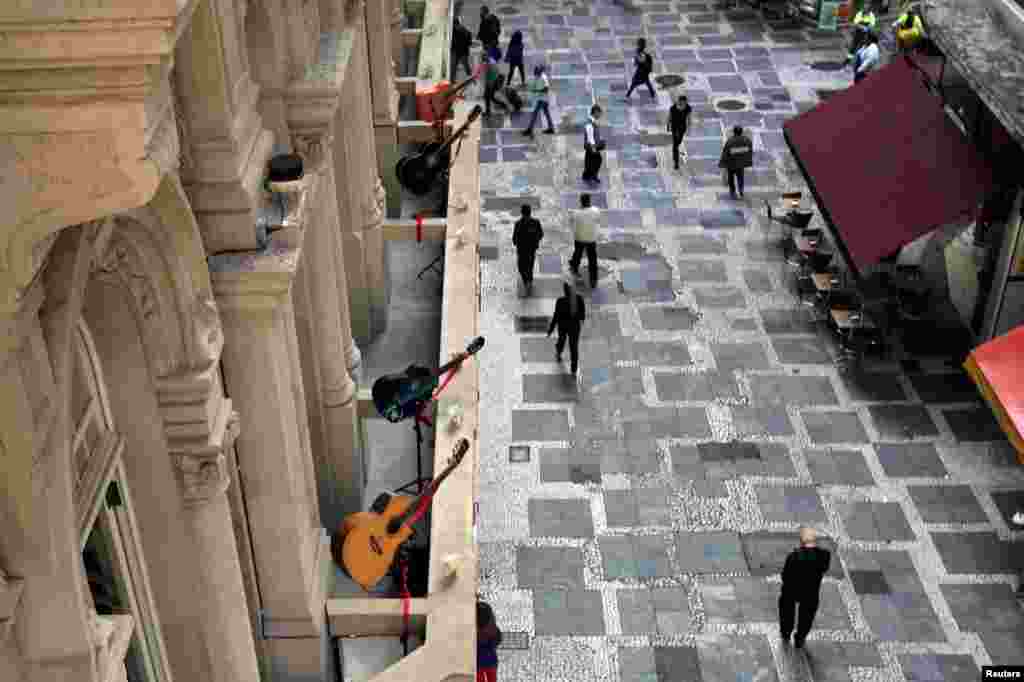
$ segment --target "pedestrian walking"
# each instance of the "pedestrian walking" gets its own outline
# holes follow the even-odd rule
[[[862,80],[879,65],[880,59],[880,54],[877,35],[869,33],[866,39],[865,45],[859,49],[855,56],[854,63],[854,84],[858,83]]]
[[[602,110],[600,106],[595,104],[591,108],[588,120],[584,127],[584,168],[582,177],[583,181],[594,184],[600,184],[598,174],[603,162],[603,157],[602,153],[605,147],[605,143],[601,138],[599,127],[599,122],[602,115]]]
[[[909,51],[915,48],[920,44],[924,37],[924,29],[922,21],[920,17],[912,8],[899,17],[892,26],[896,33],[896,40],[898,49],[904,52]]]
[[[600,220],[600,211],[591,205],[591,194],[585,193],[580,196],[581,208],[572,212],[571,217],[574,236],[574,250],[569,262],[570,270],[576,277],[580,277],[579,268],[583,253],[586,252],[588,262],[589,278],[591,289],[596,289],[598,277],[596,245],[598,228]]]
[[[497,647],[502,641],[503,637],[501,630],[497,625],[493,609],[487,602],[478,601],[476,607],[477,635],[477,682],[497,682],[497,668],[498,664]]]
[[[850,56],[855,55],[860,48],[865,45],[869,34],[875,32],[877,21],[876,15],[869,8],[865,7],[856,13],[852,22],[854,30],[850,52]]]
[[[505,62],[509,64],[509,69],[507,79],[507,85],[512,88],[513,82],[513,76],[517,69],[520,75],[522,85],[526,86],[525,65],[524,67],[525,49],[523,35],[522,31],[516,30],[512,35],[507,48],[505,56]]]
[[[634,58],[634,63],[635,69],[630,86],[624,99],[628,102],[631,94],[635,88],[641,85],[646,85],[652,98],[656,98],[656,94],[650,79],[653,68],[653,57],[646,51],[646,40],[640,37],[637,41],[637,49]]]
[[[471,31],[463,25],[460,19],[456,17],[453,24],[452,43],[452,64],[451,81],[457,80],[458,68],[460,65],[464,67],[468,77],[473,75],[470,57],[470,51],[473,39]]]
[[[744,170],[753,166],[753,145],[751,140],[745,135],[742,126],[734,126],[733,135],[724,145],[719,163],[719,167],[723,168],[726,174],[731,197],[735,199],[744,197]]]
[[[485,107],[485,116],[491,117],[492,113],[492,106],[495,100],[495,94],[500,89],[503,79],[499,72],[497,62],[492,51],[486,49],[483,58],[481,75],[483,80],[484,90],[483,94]]]
[[[481,43],[485,50],[498,46],[501,29],[500,19],[494,14],[492,14],[487,6],[482,6],[480,10],[480,23],[478,29],[477,38]]]
[[[536,65],[533,71],[533,78],[528,85],[528,91],[535,100],[535,107],[529,125],[522,133],[527,136],[532,136],[534,127],[542,111],[545,115],[548,125],[544,132],[553,135],[555,131],[549,107],[548,93],[550,92],[550,83],[544,65]]]
[[[671,106],[669,111],[668,130],[672,135],[672,150],[674,166],[675,170],[679,170],[680,151],[680,147],[688,127],[692,110],[685,95],[680,95],[676,103]],[[684,151],[682,160],[686,161],[686,155]]]
[[[554,313],[547,333],[548,338],[557,327],[558,337],[556,341],[556,360],[560,363],[567,340],[570,352],[571,373],[575,375],[578,369],[579,351],[579,339],[583,323],[586,318],[585,305],[582,297],[576,291],[574,285],[570,282],[563,282],[563,296],[556,300]]]
[[[540,221],[532,217],[531,205],[525,204],[521,208],[521,218],[515,223],[512,240],[517,252],[518,270],[525,286],[527,295],[532,294],[533,286],[533,275],[536,253],[544,234]]]
[[[787,643],[794,626],[794,616],[798,615],[794,643],[795,648],[802,648],[807,635],[811,628],[819,603],[821,580],[830,567],[830,551],[816,547],[816,531],[809,527],[801,527],[799,531],[800,547],[788,555],[782,573],[782,584],[779,602],[779,617],[781,638]],[[799,614],[795,613],[799,603]]]

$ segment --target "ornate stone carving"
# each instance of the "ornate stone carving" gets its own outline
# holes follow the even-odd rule
[[[145,271],[132,246],[122,237],[115,233],[111,238],[109,247],[96,258],[95,275],[101,278],[113,278],[121,281],[127,286],[137,305],[138,312],[144,321],[150,320],[158,313],[158,301],[151,278]]]
[[[346,23],[352,24],[359,21],[360,18],[365,9],[365,0],[346,0],[345,9],[346,7]]]
[[[230,476],[227,457],[223,452],[232,446],[240,431],[240,425],[237,413],[231,412],[219,448],[208,451],[182,454],[177,456],[177,464],[182,477],[183,495],[187,505],[198,505],[209,501],[217,495],[226,491],[230,483]]]
[[[299,134],[292,137],[292,144],[297,153],[303,157],[306,173],[323,173],[326,169],[324,162],[326,158],[326,151],[331,142],[331,136],[324,134]]]
[[[375,175],[374,180],[375,186],[372,194],[363,204],[363,212],[364,226],[368,228],[377,226],[383,221],[386,211],[386,191],[379,176]]]
[[[177,172],[181,165],[182,153],[179,134],[179,124],[175,107],[173,103],[165,109],[164,115],[146,149],[146,156],[156,163],[162,174]]]
[[[220,357],[224,341],[220,318],[216,303],[212,297],[204,297],[195,300],[192,307],[193,333],[197,361],[194,369],[205,370],[209,365],[218,361]]]

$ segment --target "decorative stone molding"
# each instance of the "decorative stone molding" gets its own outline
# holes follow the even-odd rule
[[[11,631],[15,622],[14,617],[24,589],[24,580],[7,574],[4,570],[0,568],[0,645],[4,642]]]
[[[162,174],[175,173],[180,169],[182,152],[180,141],[178,121],[174,106],[168,107],[152,138],[146,147],[146,156],[156,163]]]
[[[327,156],[326,151],[333,142],[331,135],[324,133],[315,133],[313,134],[297,134],[292,136],[292,144],[294,149],[304,160],[306,174],[323,174],[326,170],[325,161]]]
[[[218,309],[215,300],[210,296],[205,295],[193,301],[191,318],[193,323],[193,342],[195,346],[196,365],[192,368],[199,371],[204,371],[219,361],[224,342],[224,338]]]
[[[138,312],[144,322],[153,319],[158,313],[159,301],[150,276],[143,264],[136,249],[119,232],[111,238],[109,247],[102,253],[97,255],[93,274],[98,278],[123,282],[129,290],[136,304]]]
[[[177,464],[182,480],[184,501],[187,506],[197,506],[210,501],[227,490],[230,483],[230,477],[228,461],[224,451],[232,446],[240,433],[240,425],[237,412],[230,411],[219,445],[208,450],[204,449],[177,455]]]
[[[358,22],[362,16],[365,9],[365,0],[346,0],[345,10],[346,14],[346,23],[352,24]]]
[[[379,175],[375,174],[373,182],[374,184],[372,195],[365,200],[362,208],[364,229],[379,227],[384,219],[386,212],[386,191]]]

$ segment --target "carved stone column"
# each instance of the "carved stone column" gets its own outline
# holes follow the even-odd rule
[[[205,446],[172,453],[179,471],[186,516],[197,551],[195,559],[200,579],[195,600],[202,605],[204,641],[209,650],[217,654],[207,657],[212,679],[228,681],[248,682],[259,678],[259,671],[249,613],[228,498],[226,492],[230,483],[228,453],[239,433],[239,417],[231,408],[231,401],[223,399],[221,417],[216,422],[210,442]]]
[[[310,212],[312,222],[306,228],[305,272],[309,285],[310,324],[309,347],[304,349],[317,368],[318,385],[307,387],[309,402],[316,401],[315,411],[320,412],[323,428],[322,441],[313,443],[321,518],[326,529],[336,529],[346,513],[361,509],[363,473],[361,457],[357,447],[356,385],[346,366],[346,345],[353,346],[348,311],[348,301],[339,298],[336,251],[339,226],[333,155],[328,142],[318,144],[324,152],[323,160],[312,171],[317,185],[314,211]]]
[[[316,579],[330,564],[329,550],[321,527],[315,527],[316,500],[311,498],[303,435],[296,398],[296,369],[291,350],[294,336],[291,287],[302,249],[273,242],[266,251],[227,255],[211,260],[211,276],[224,327],[225,344],[222,363],[227,390],[246,427],[235,443],[240,471],[245,480],[244,491],[262,606],[264,637],[318,637],[322,629],[326,579]]]
[[[403,0],[383,0],[383,2],[390,5],[390,14],[391,34],[394,38],[391,43],[392,58],[396,76],[401,75],[398,69],[401,69],[403,54],[403,46],[400,37],[403,26]]]

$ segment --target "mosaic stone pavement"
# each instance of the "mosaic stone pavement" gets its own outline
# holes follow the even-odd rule
[[[526,115],[497,115],[486,123],[482,143],[482,331],[489,343],[479,359],[482,375],[480,498],[477,518],[482,594],[493,604],[506,637],[499,672],[502,681],[706,682],[972,680],[983,663],[1024,663],[1024,615],[1014,600],[1024,532],[1008,519],[1024,501],[1024,473],[964,374],[943,360],[881,359],[854,371],[838,366],[836,345],[793,294],[777,231],[763,224],[758,200],[803,184],[782,138],[781,122],[850,82],[848,71],[815,71],[810,63],[843,60],[841,37],[767,22],[748,9],[723,11],[703,2],[651,1],[634,14],[607,0],[492,2],[507,35],[519,28],[526,34],[528,67],[541,58],[552,66],[557,136],[521,137]],[[595,197],[607,220],[599,245],[600,279],[596,290],[583,289],[588,305],[578,380],[555,363],[552,340],[543,336],[572,249],[566,209],[579,201],[582,117],[595,99],[607,109],[609,149]],[[781,645],[775,609],[781,563],[804,523],[816,526],[836,552],[805,654]],[[632,104],[622,103],[630,49],[641,34],[654,46],[655,74],[686,74],[685,90],[696,109],[685,172],[672,171],[664,118],[673,91],[635,92]],[[751,129],[757,152],[745,202],[730,201],[715,168],[725,131],[737,122]],[[511,226],[526,201],[545,227],[533,297],[524,298],[516,272]],[[717,113],[720,96],[743,101],[743,112]],[[475,27],[479,2],[465,2],[462,15]]]

